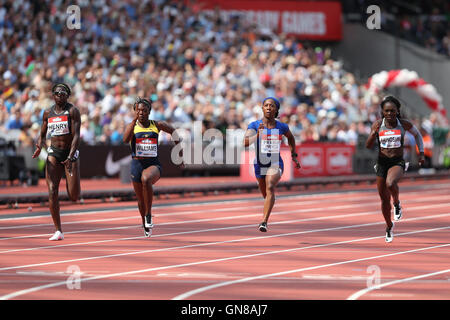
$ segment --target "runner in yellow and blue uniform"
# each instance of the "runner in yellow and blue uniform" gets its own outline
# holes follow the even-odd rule
[[[267,231],[267,223],[271,212],[275,202],[275,187],[280,180],[284,169],[284,164],[280,154],[281,143],[283,135],[287,137],[291,153],[292,160],[296,164],[296,168],[300,168],[300,164],[297,158],[297,154],[295,151],[295,139],[289,129],[288,125],[280,122],[275,119],[278,115],[280,107],[279,101],[273,97],[268,97],[263,100],[262,108],[263,114],[263,119],[255,121],[249,124],[244,140],[245,148],[256,142],[256,156],[254,166],[255,174],[259,187],[261,193],[264,199],[263,220],[259,225],[259,229],[262,233]]]
[[[149,119],[149,115],[152,107],[152,104],[150,100],[140,98],[134,103],[135,117],[125,130],[123,141],[130,144],[132,156],[131,169],[131,176],[133,185],[137,198],[139,211],[141,215],[145,237],[151,236],[151,228],[153,228],[152,213],[153,186],[160,178],[162,169],[158,157],[158,139],[160,130],[172,134],[175,129],[164,121],[154,121]]]

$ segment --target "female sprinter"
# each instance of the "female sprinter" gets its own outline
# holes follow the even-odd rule
[[[61,227],[60,210],[58,196],[58,191],[61,178],[64,172],[66,177],[66,187],[69,198],[74,202],[79,198],[80,192],[79,153],[78,149],[80,140],[80,129],[81,119],[79,110],[67,101],[71,93],[70,87],[62,83],[58,83],[52,87],[52,92],[55,104],[44,112],[41,130],[36,146],[37,148],[32,157],[35,158],[40,154],[42,148],[45,144],[47,133],[51,135],[51,145],[47,150],[48,155],[47,157],[45,173],[49,194],[49,207],[56,230],[55,234],[48,240],[64,240],[64,235]]]
[[[397,221],[402,218],[402,210],[399,199],[399,191],[398,182],[406,170],[405,162],[403,158],[403,149],[405,130],[407,130],[413,134],[420,153],[419,156],[419,165],[423,165],[424,161],[424,149],[422,137],[420,133],[412,123],[405,119],[400,119],[400,111],[401,105],[398,99],[392,96],[387,96],[382,100],[381,105],[382,119],[378,120],[373,124],[371,132],[366,142],[366,147],[372,149],[376,138],[378,140],[379,148],[378,160],[375,166],[377,178],[377,186],[381,201],[382,212],[387,225],[385,241],[392,242],[393,238],[393,228],[394,224],[391,220],[391,210],[390,197],[392,196],[394,207],[394,220]]]
[[[130,143],[132,155],[131,170],[131,176],[133,185],[137,198],[139,211],[141,216],[145,236],[150,238],[151,232],[150,228],[153,228],[152,215],[153,185],[160,179],[161,173],[161,165],[158,158],[158,135],[161,130],[166,132],[172,134],[175,129],[164,121],[157,121],[149,120],[149,115],[151,111],[152,105],[150,100],[138,98],[134,105],[135,117],[131,123],[126,128],[123,139],[124,143]]]
[[[270,97],[264,99],[262,105],[263,119],[250,123],[244,138],[244,146],[247,147],[256,142],[256,156],[254,165],[255,175],[261,192],[264,199],[263,220],[258,227],[261,232],[266,232],[268,220],[275,202],[275,187],[281,178],[284,167],[283,160],[280,155],[280,149],[283,135],[287,137],[291,152],[292,160],[296,163],[296,168],[300,168],[300,164],[297,159],[297,155],[295,152],[295,139],[289,129],[288,125],[280,122],[275,119],[278,115],[280,104],[276,98]]]

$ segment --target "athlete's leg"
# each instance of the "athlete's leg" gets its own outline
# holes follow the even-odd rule
[[[80,189],[81,191],[80,183],[80,179],[79,160],[76,160],[78,161],[72,162],[72,166],[70,171],[65,166],[66,184],[66,189],[70,200],[74,201],[74,202],[78,200],[80,196]]]
[[[56,230],[62,232],[60,213],[59,199],[58,198],[60,181],[64,171],[63,165],[58,162],[55,157],[51,156],[47,157],[45,172],[46,178],[46,182],[48,187],[49,195],[49,207],[53,222]]]
[[[378,191],[381,201],[381,205],[382,213],[386,223],[387,227],[392,228],[391,213],[390,192],[386,185],[386,179],[382,177],[378,176],[377,177],[377,187]]]
[[[399,191],[398,182],[402,177],[404,173],[404,171],[402,167],[397,165],[392,167],[388,170],[388,171],[386,179],[386,186],[389,190],[393,200],[394,205],[399,203]]]
[[[144,226],[144,220],[146,212],[146,208],[144,199],[142,183],[140,182],[132,181],[133,186],[137,199],[139,211],[142,219],[142,223]]]
[[[275,201],[275,188],[278,182],[280,181],[281,177],[281,173],[279,168],[271,168],[267,171],[266,180],[266,195],[264,204],[263,217],[263,222],[267,223],[274,205]]]
[[[145,214],[151,216],[152,205],[153,197],[153,186],[160,178],[160,170],[157,166],[153,165],[143,170],[141,178],[142,186],[144,202],[145,206]]]
[[[261,176],[260,178],[257,178],[257,182],[258,182],[259,189],[264,199],[266,198],[266,183],[265,176]]]

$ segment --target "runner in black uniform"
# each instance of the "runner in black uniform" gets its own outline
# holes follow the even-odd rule
[[[60,181],[64,172],[66,177],[66,187],[69,198],[74,202],[79,198],[80,192],[79,153],[78,149],[80,140],[80,127],[81,121],[79,109],[66,101],[72,92],[66,84],[60,83],[53,86],[52,92],[55,104],[44,112],[41,130],[36,146],[37,148],[32,157],[35,158],[40,154],[42,148],[45,144],[47,133],[51,136],[51,145],[47,150],[48,154],[46,164],[46,180],[49,192],[49,207],[56,230],[55,234],[48,240],[63,240],[64,236],[61,226],[60,211],[58,193]]]
[[[401,219],[402,215],[402,209],[400,205],[398,182],[401,178],[406,170],[406,166],[403,157],[403,150],[405,130],[412,132],[420,152],[418,161],[421,166],[424,162],[424,149],[422,137],[420,133],[417,129],[410,121],[400,118],[400,102],[394,96],[387,96],[381,101],[382,119],[375,122],[366,143],[366,147],[370,149],[373,147],[375,140],[378,140],[379,148],[379,153],[377,162],[375,166],[377,178],[377,186],[382,204],[382,212],[387,225],[385,241],[390,243],[393,239],[393,228],[394,224],[391,220],[391,210],[390,197],[392,196],[394,207],[394,220],[397,221]]]

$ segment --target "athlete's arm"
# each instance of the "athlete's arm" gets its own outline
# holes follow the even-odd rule
[[[71,127],[73,131],[73,137],[70,150],[68,157],[68,159],[73,159],[76,151],[78,150],[80,142],[80,136],[81,118],[79,110],[75,107],[70,108],[71,118]]]
[[[164,121],[155,121],[156,126],[158,129],[158,130],[166,132],[172,135],[175,130],[171,125]],[[180,156],[182,160],[180,165],[183,169],[184,167],[183,155],[183,151],[182,147],[179,151],[179,156]],[[176,138],[174,140],[172,136],[172,140],[174,141],[175,145],[175,146],[179,144],[182,141]]]
[[[170,134],[171,134],[176,130],[171,125],[164,121],[154,121],[158,130],[166,132]]]
[[[423,165],[425,161],[424,152],[424,145],[422,136],[417,128],[412,123],[407,120],[401,120],[401,122],[402,126],[414,136],[415,140],[416,143],[419,150],[419,157],[418,161],[419,165]]]
[[[300,168],[301,167],[299,162],[297,158],[298,156],[298,154],[296,152],[296,146],[295,139],[293,135],[289,129],[283,134],[287,137],[289,148],[290,146],[292,160],[296,163],[296,168]]]
[[[373,146],[379,130],[382,122],[382,120],[378,120],[372,124],[372,129],[366,142],[366,148],[371,149]]]
[[[260,134],[260,131],[264,129],[264,126],[262,122],[261,122],[257,130],[256,131],[253,129],[252,128],[248,129],[247,130],[244,137],[244,146],[247,147],[252,144],[255,143],[258,138]]]
[[[135,116],[135,117],[130,124],[128,124],[125,130],[123,137],[123,142],[125,143],[129,143],[131,140],[133,136],[133,134],[134,128],[138,119],[138,114],[136,111]]]
[[[48,116],[49,110],[45,110],[43,114],[43,120],[40,133],[36,144],[36,148],[37,148],[32,156],[32,158],[36,158],[40,153],[43,145],[44,145],[46,138],[47,132]]]

